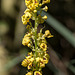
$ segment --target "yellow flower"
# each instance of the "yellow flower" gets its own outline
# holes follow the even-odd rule
[[[49,38],[53,37],[53,34],[52,36],[49,30],[46,30],[45,33],[45,37]]]
[[[42,42],[43,43],[47,43],[46,39],[42,39],[41,43]]]
[[[24,12],[24,13],[29,12],[30,12],[30,9],[27,8]]]
[[[33,56],[32,52],[30,52],[29,51],[28,56]]]
[[[37,8],[39,4],[38,0],[32,0],[32,3],[31,3],[27,6],[29,10],[30,9],[31,11],[35,10],[36,8],[36,6]],[[35,12],[36,11],[34,11],[34,12]]]
[[[22,16],[22,20],[23,24],[28,24],[26,23],[30,21],[29,20],[31,17],[32,16],[31,13],[27,12]]]
[[[35,70],[34,75],[42,75],[39,71],[36,71]]]
[[[29,33],[25,34],[24,38],[28,38],[26,37],[30,38],[31,34],[32,33]]]
[[[22,43],[24,46],[29,44],[30,42],[30,38],[29,37],[25,37],[24,39],[23,37]]]
[[[41,68],[45,67],[45,63],[43,59],[44,58],[40,58],[40,67],[43,67]]]
[[[38,0],[32,0],[32,1],[36,8],[37,6],[38,8],[39,3]]]
[[[34,58],[32,58],[31,57],[30,62],[33,62],[34,60]]]
[[[42,4],[49,3],[50,3],[50,0],[43,0],[42,3]]]
[[[49,59],[50,57],[47,52],[44,52],[44,58],[45,58]]]
[[[21,65],[25,67],[29,64],[29,60],[27,59],[25,59],[23,60]]]
[[[25,13],[22,17],[22,21],[24,25],[25,24],[26,25],[29,20],[30,19],[26,19]]]
[[[46,51],[47,49],[47,45],[45,43],[41,43],[40,48],[44,50],[42,51]]]
[[[28,47],[31,47],[31,43],[30,36],[32,34],[29,33],[25,35],[22,41],[22,43],[25,47],[26,44]]]
[[[26,56],[26,59],[29,59],[33,56]]]
[[[29,72],[25,75],[32,75],[32,72]]]
[[[46,5],[43,9],[43,10],[47,12],[48,8]]]
[[[51,34],[49,30],[46,30],[45,33],[46,37],[47,36]]]
[[[36,10],[32,11],[35,13],[38,11]]]
[[[40,63],[40,67],[43,67],[41,68],[45,67],[45,64],[42,60]]]
[[[39,62],[40,60],[40,58],[38,56],[36,59],[36,62]]]
[[[28,6],[31,2],[33,0],[25,0],[26,6]]]
[[[30,19],[32,15],[31,14],[30,12],[26,12],[25,14],[26,18],[29,18]]]
[[[36,10],[35,4],[32,3],[27,6],[32,12],[35,8]]]
[[[46,14],[45,16],[42,17],[45,21],[47,18]]]
[[[49,38],[53,37],[53,35],[52,35],[48,36],[46,37]]]
[[[28,69],[31,69],[32,65],[32,64],[31,62],[28,66]]]
[[[31,47],[31,44],[30,43],[26,46]]]
[[[41,7],[42,5],[40,2],[39,6]]]
[[[44,59],[43,57],[43,61],[46,65],[48,63],[48,59],[45,57]]]

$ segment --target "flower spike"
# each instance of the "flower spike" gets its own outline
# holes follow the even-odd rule
[[[49,56],[47,52],[48,52],[47,49],[47,43],[46,38],[50,38],[54,36],[52,35],[51,34],[49,30],[46,30],[44,34],[42,32],[43,28],[44,28],[46,27],[41,28],[38,34],[38,31],[37,33],[38,25],[43,23],[44,23],[44,22],[47,18],[47,16],[46,15],[42,16],[41,17],[41,13],[43,10],[47,12],[48,8],[46,5],[43,9],[42,6],[43,4],[50,3],[50,0],[41,0],[43,1],[39,0],[25,0],[25,4],[27,7],[28,8],[24,11],[24,15],[22,17],[22,21],[24,25],[27,25],[26,28],[28,31],[25,35],[22,41],[22,45],[27,46],[30,48],[31,48],[32,51],[28,53],[28,54],[22,62],[22,64],[20,64],[24,67],[27,67],[29,71],[26,75],[42,75],[42,68],[44,68],[46,64],[47,64],[49,60]],[[31,19],[35,21],[34,28],[32,25]],[[40,14],[37,14],[37,11],[40,11]]]

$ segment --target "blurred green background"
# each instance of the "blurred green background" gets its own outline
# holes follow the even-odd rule
[[[53,38],[49,39],[47,39],[48,43],[48,51],[50,56],[50,60],[49,62],[43,70],[43,75],[75,75],[75,42],[75,0],[51,0],[51,3],[47,4],[46,4],[49,8],[48,12],[47,13],[43,12],[42,15],[46,14],[48,17],[47,21],[45,22],[45,29],[43,30],[43,34],[46,29],[49,29],[54,36]],[[0,0],[0,75],[23,75],[27,72],[27,68],[25,68],[21,66],[21,62],[24,58],[24,56],[28,54],[27,53],[28,51],[32,51],[27,47],[24,47],[21,43],[22,39],[24,35],[27,30],[26,31],[26,26],[22,24],[21,17],[22,16],[24,11],[26,8],[24,1],[25,0]],[[43,28],[44,24],[38,27],[38,31],[42,26]]]

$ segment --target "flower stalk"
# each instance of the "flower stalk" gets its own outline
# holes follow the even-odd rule
[[[35,15],[35,54],[37,58],[37,27],[38,25],[36,16],[37,17],[36,15],[38,14],[36,12]]]
[[[37,75],[42,75],[42,68],[46,66],[44,65],[47,64],[49,60],[49,56],[47,52],[48,52],[47,49],[47,43],[46,38],[50,38],[54,36],[52,35],[51,34],[49,30],[46,30],[44,34],[42,32],[43,28],[41,28],[39,33],[37,33],[38,26],[39,24],[43,24],[44,22],[47,18],[47,16],[46,15],[42,17],[41,14],[41,13],[43,10],[46,11],[48,10],[48,8],[46,5],[43,9],[41,6],[45,4],[50,2],[50,0],[43,0],[41,4],[41,0],[25,0],[25,5],[26,3],[27,9],[25,11],[23,16],[22,17],[22,21],[24,25],[27,25],[27,27],[26,27],[28,31],[25,35],[23,39],[22,44],[25,46],[27,46],[32,49],[32,51],[28,53],[28,57],[27,55],[24,60],[23,60],[21,65],[28,68],[29,72],[25,75],[34,75],[32,74]],[[31,24],[30,19],[34,20],[35,22],[34,27],[32,27],[32,22]],[[37,14],[37,11],[40,11],[40,14]]]

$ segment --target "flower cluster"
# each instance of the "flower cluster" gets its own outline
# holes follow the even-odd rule
[[[28,54],[22,62],[22,64],[21,65],[28,68],[29,72],[25,75],[34,75],[32,74],[37,75],[42,75],[42,68],[46,66],[44,65],[47,64],[49,60],[49,56],[47,52],[48,52],[47,49],[47,43],[46,38],[50,38],[54,36],[52,35],[51,34],[49,30],[46,30],[44,34],[42,33],[42,29],[44,28],[40,29],[39,33],[37,33],[37,28],[40,23],[44,23],[44,22],[47,18],[47,16],[46,15],[42,16],[41,17],[41,13],[43,10],[46,11],[48,10],[48,8],[46,5],[43,9],[42,6],[43,5],[50,2],[50,0],[41,0],[43,1],[39,0],[25,0],[25,5],[26,3],[27,8],[24,12],[24,15],[22,17],[22,21],[24,25],[28,24],[26,28],[28,29],[28,31],[25,35],[22,41],[22,44],[25,46],[27,46],[32,49],[32,51],[28,53]],[[35,21],[35,24],[33,28],[32,25],[32,24],[30,20],[31,19]],[[40,14],[37,14],[37,11],[40,11]]]
[[[34,14],[38,12],[36,11],[40,11],[41,13],[42,10],[47,11],[48,9],[48,7],[46,6],[43,8],[40,7],[46,3],[49,3],[51,1],[49,0],[42,0],[42,2],[41,4],[41,0],[25,0],[25,5],[26,3],[27,9],[25,11],[23,16],[22,17],[22,21],[25,26],[29,21],[29,19],[31,19],[35,20]],[[37,20],[38,18],[38,22],[40,22],[39,19],[41,20],[41,23],[43,23],[45,19],[46,21],[47,17],[46,15],[42,17],[41,15],[38,15]]]

